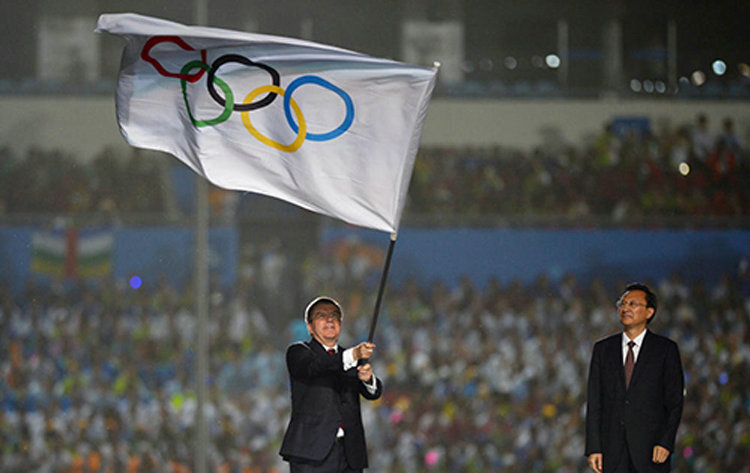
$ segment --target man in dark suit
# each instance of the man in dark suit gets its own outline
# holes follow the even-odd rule
[[[669,472],[670,456],[674,451],[675,439],[683,408],[684,379],[678,346],[674,341],[647,330],[647,326],[653,319],[657,309],[657,296],[644,284],[635,283],[628,286],[616,304],[623,331],[597,342],[594,347],[589,371],[586,422],[586,454],[590,468],[597,473]]]
[[[343,316],[343,311],[339,303],[330,297],[318,297],[308,304],[304,317],[311,337],[309,341],[292,344],[287,351],[286,358],[290,381],[292,404],[291,417],[279,454],[290,463],[291,473],[347,473],[360,472],[368,466],[365,438],[360,409],[360,395],[370,400],[378,399],[382,393],[382,382],[374,375],[371,364],[365,362],[372,356],[375,346],[372,342],[364,342],[352,348],[342,348],[338,344]]]

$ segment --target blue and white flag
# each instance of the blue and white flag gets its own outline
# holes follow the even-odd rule
[[[169,152],[218,187],[264,194],[357,225],[396,233],[403,209],[427,109],[436,78],[436,69],[418,67],[307,41],[205,27],[189,26],[134,14],[101,14],[96,31],[123,36],[127,41],[122,60],[116,97],[117,118],[122,134],[130,145]]]

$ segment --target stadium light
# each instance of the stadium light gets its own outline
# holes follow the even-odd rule
[[[724,75],[726,72],[727,68],[726,64],[723,60],[719,59],[716,59],[712,64],[712,69],[715,74],[719,76]]]
[[[549,54],[545,57],[545,61],[548,67],[555,69],[559,68],[561,64],[560,57],[555,54]]]
[[[704,72],[699,70],[695,70],[691,75],[691,79],[692,83],[696,86],[701,86],[705,83],[706,79],[706,76]]]

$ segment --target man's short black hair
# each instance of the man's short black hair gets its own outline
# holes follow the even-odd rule
[[[658,302],[656,294],[646,285],[638,282],[634,282],[627,285],[622,295],[634,290],[638,290],[644,292],[646,297],[646,308],[653,308],[653,313],[652,317],[648,319],[647,324],[652,322],[655,317],[657,310],[658,306]]]

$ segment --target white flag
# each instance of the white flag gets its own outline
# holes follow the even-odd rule
[[[437,70],[419,67],[306,41],[205,27],[188,26],[134,14],[101,14],[96,31],[123,36],[127,41],[122,60],[116,97],[117,117],[122,134],[130,145],[169,152],[220,188],[255,192],[282,199],[301,207],[355,224],[388,232],[397,231]]]

